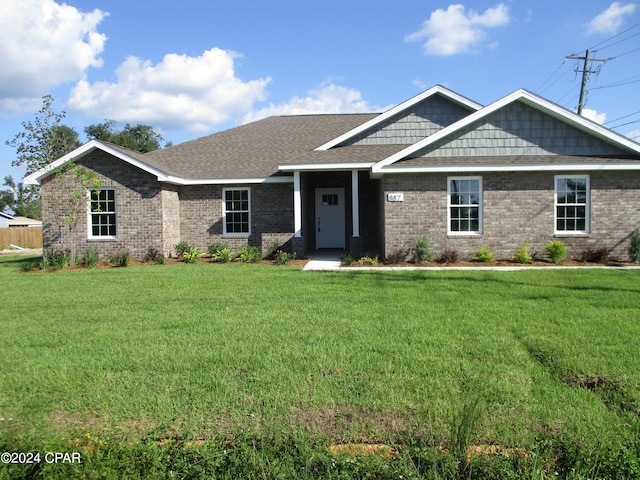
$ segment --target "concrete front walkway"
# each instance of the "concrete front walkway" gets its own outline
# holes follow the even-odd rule
[[[309,271],[316,271],[339,270],[341,267],[341,262],[342,254],[335,253],[316,253],[311,255],[311,259],[305,266],[302,270]]]
[[[333,270],[352,271],[369,271],[373,270],[382,271],[410,271],[423,270],[427,271],[462,270],[508,271],[533,270],[600,269],[627,270],[635,270],[640,269],[640,266],[632,265],[609,266],[605,265],[556,265],[534,266],[523,265],[495,266],[444,266],[440,267],[434,266],[427,267],[415,266],[365,266],[343,267],[341,265],[342,254],[334,253],[323,253],[311,254],[311,259],[302,270],[309,271],[329,271]]]

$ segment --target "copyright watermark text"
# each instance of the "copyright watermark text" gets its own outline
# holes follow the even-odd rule
[[[46,452],[42,453],[38,452],[4,452],[0,454],[0,461],[5,464],[31,464],[42,463],[42,462],[50,464],[59,463],[81,463],[81,456],[80,452]]]

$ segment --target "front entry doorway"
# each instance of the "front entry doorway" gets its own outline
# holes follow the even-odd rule
[[[345,249],[345,193],[344,188],[318,188],[316,191],[316,249],[326,248]]]

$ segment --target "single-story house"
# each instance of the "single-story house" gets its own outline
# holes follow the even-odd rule
[[[385,256],[408,253],[418,237],[428,235],[434,254],[451,249],[464,258],[486,244],[502,258],[511,258],[522,244],[528,244],[530,252],[542,252],[546,243],[557,238],[565,242],[573,256],[588,248],[607,247],[613,256],[627,259],[631,232],[640,226],[640,144],[527,91],[518,90],[485,107],[442,86],[435,86],[383,113],[274,116],[171,147],[143,154],[93,140],[25,178],[25,184],[41,184],[44,248],[60,248],[66,235],[56,223],[56,209],[69,181],[53,173],[70,161],[98,175],[100,187],[87,190],[82,225],[73,233],[78,250],[93,248],[105,256],[126,248],[134,257],[143,257],[150,247],[169,255],[180,240],[205,250],[209,244],[223,242],[235,249],[245,245],[257,245],[265,250],[277,243],[304,256],[324,248]]]
[[[42,227],[42,221],[20,216],[14,216],[0,211],[0,228],[15,227]]]
[[[8,228],[9,226],[9,221],[15,218],[11,215],[3,212],[0,212],[0,228]]]

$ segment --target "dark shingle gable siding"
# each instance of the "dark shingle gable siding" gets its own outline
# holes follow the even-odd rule
[[[626,153],[597,138],[541,112],[520,102],[516,102],[468,126],[414,154],[415,157],[473,157],[565,155],[620,155]]]
[[[470,111],[448,100],[440,95],[434,95],[415,105],[408,110],[377,125],[374,129],[363,132],[350,141],[346,145],[375,145],[396,144],[411,145],[425,138],[468,115]]]

